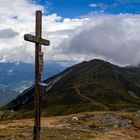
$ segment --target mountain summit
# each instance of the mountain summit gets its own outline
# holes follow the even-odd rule
[[[140,69],[136,68],[126,67],[120,67],[112,64],[108,62],[101,60],[96,59],[89,61],[85,61],[81,63],[77,64],[50,78],[44,81],[48,85],[45,93],[42,97],[42,102],[43,114],[52,115],[58,115],[75,113],[79,112],[105,110],[115,110],[132,109],[136,109],[134,110],[140,109]],[[5,106],[4,105],[3,109],[12,109],[16,111],[29,111],[33,110],[33,98],[34,86],[26,90],[15,99]]]

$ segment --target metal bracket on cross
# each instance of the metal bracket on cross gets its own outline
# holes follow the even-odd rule
[[[42,94],[44,94],[46,90],[47,86],[47,84],[42,82],[39,83],[41,90]]]

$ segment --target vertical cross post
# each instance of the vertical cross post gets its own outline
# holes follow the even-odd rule
[[[39,55],[41,52],[41,45],[40,43],[36,43],[35,46],[35,94],[34,99],[35,97],[34,101],[35,115],[34,130],[34,140],[39,140],[40,138],[40,125],[41,121],[40,118],[41,114],[40,114],[41,109],[39,108],[41,108],[40,104],[41,106],[40,99],[41,97],[40,92],[41,94],[40,89],[39,83],[41,82],[41,74],[39,70],[40,69],[39,60]],[[41,33],[42,27],[42,13],[41,11],[37,11],[36,14],[36,37],[37,37],[41,38],[42,32]]]
[[[35,116],[34,125],[33,136],[33,140],[40,140],[40,136],[41,122],[41,101],[42,85],[40,84],[41,82],[41,75],[43,68],[42,69],[43,65],[42,67],[43,61],[43,53],[41,49],[41,45],[47,45],[47,46],[51,43],[47,40],[42,38],[42,11],[38,10],[40,11],[36,11],[36,24],[35,31],[36,29],[35,34],[36,32],[35,36],[29,34],[25,34],[24,37],[25,40],[27,41],[34,42],[35,44],[35,86],[34,103]]]

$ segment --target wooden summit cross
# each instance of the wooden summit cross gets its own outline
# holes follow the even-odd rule
[[[40,11],[36,11],[36,33],[34,37],[34,35],[26,34],[25,33],[24,38],[27,42],[28,41],[35,43],[35,87],[34,102],[35,118],[34,123],[33,140],[40,140],[40,135],[41,119],[41,95],[43,88],[44,84],[41,83],[41,74],[43,70],[43,52],[41,50],[41,45],[48,45],[46,46],[50,45],[50,44],[49,40],[43,39],[42,36],[42,11],[38,10]]]

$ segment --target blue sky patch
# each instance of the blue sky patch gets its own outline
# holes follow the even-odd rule
[[[46,0],[34,0],[35,2],[36,3],[41,5],[47,9],[47,10],[46,14],[57,13],[59,16],[73,18],[79,17],[90,13],[97,13],[114,14],[126,13],[133,14],[140,14],[140,0]]]

